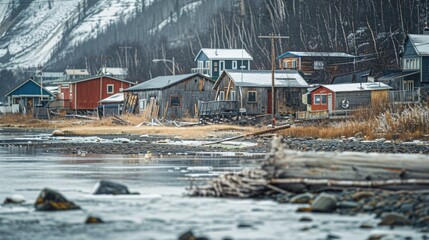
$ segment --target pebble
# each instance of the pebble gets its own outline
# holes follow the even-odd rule
[[[299,204],[308,204],[314,197],[314,195],[310,193],[302,193],[304,194],[300,194],[296,195],[290,199],[290,203]]]
[[[315,212],[321,212],[328,213],[333,212],[336,210],[337,206],[337,200],[335,196],[329,194],[323,193],[316,197],[316,198],[312,204],[312,211]]]

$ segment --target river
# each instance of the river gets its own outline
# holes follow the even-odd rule
[[[227,171],[238,171],[246,167],[252,167],[258,165],[258,160],[253,159],[184,157],[178,158],[154,158],[146,161],[142,156],[114,155],[65,155],[37,150],[28,145],[17,147],[0,147],[0,201],[13,194],[23,195],[27,200],[25,204],[16,206],[0,205],[0,239],[105,239],[177,239],[181,233],[191,230],[198,236],[205,236],[211,239],[310,239],[366,239],[373,234],[386,234],[387,239],[423,239],[423,235],[416,230],[408,227],[392,229],[378,227],[371,229],[360,229],[359,226],[364,222],[376,225],[378,220],[370,215],[343,216],[335,214],[312,214],[295,212],[300,205],[281,204],[271,201],[200,198],[191,198],[184,196],[185,188],[189,186],[188,177],[207,178]],[[46,187],[57,190],[69,199],[81,206],[83,210],[56,212],[35,212],[33,204],[41,190]],[[120,196],[99,196],[91,195],[92,189],[97,182],[104,179],[116,181],[127,185],[131,191],[140,193],[140,195]],[[100,216],[106,224],[91,225],[83,224],[88,215]],[[298,220],[305,216],[310,217],[313,222],[302,222]],[[9,136],[0,136],[3,140]]]

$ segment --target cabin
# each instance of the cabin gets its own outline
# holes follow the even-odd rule
[[[109,76],[117,78],[124,79],[128,76],[128,72],[127,68],[119,68],[107,67],[103,67],[98,71],[97,75],[102,75]]]
[[[392,91],[391,96],[394,102],[403,102],[407,103],[412,102],[428,101],[429,89],[429,43],[429,28],[426,27],[423,34],[408,34],[406,38],[403,46],[402,63],[401,70],[396,72],[392,72],[377,79],[377,81],[383,82],[392,87],[394,91]]]
[[[105,117],[117,115],[121,115],[122,108],[124,101],[124,92],[119,92],[121,93],[117,93],[99,101],[98,112],[99,117]]]
[[[108,76],[94,76],[92,77],[77,79],[73,79],[59,85],[59,99],[69,103],[71,110],[84,110],[82,111],[95,110],[97,107],[99,101],[115,94],[121,92],[125,89],[131,87],[135,83],[125,80]]]
[[[224,70],[234,70],[238,69],[245,70],[250,70],[251,61],[253,60],[252,56],[244,49],[216,49],[202,48],[196,56],[194,61],[197,63],[197,67],[191,69],[192,73],[200,73],[208,76],[214,80],[216,80]]]
[[[198,102],[212,100],[214,97],[215,92],[213,91],[214,81],[205,75],[198,73],[193,73],[189,74],[164,76],[160,76],[146,81],[133,87],[123,90],[127,94],[132,94],[137,96],[137,100],[132,102],[138,102],[138,110],[141,114],[150,112],[148,116],[155,118],[170,119],[180,119],[186,117],[193,117],[197,116],[197,110]],[[155,112],[151,110],[156,109]]]
[[[254,115],[272,114],[272,70],[251,70],[247,71],[235,70],[225,70],[215,83],[214,88],[216,94],[214,100],[219,103],[221,108],[223,104],[231,104],[235,103],[237,107],[233,109],[231,114],[238,114],[243,113],[247,115]],[[305,105],[301,101],[301,95],[306,92],[309,85],[304,79],[298,71],[290,70],[279,70],[274,72],[275,92],[275,113],[282,114],[287,114],[299,110],[305,109]],[[214,112],[218,109],[212,109]]]
[[[45,104],[50,101],[54,99],[54,94],[53,94],[45,88],[40,86],[40,84],[31,78],[18,85],[4,96],[8,99],[8,106],[12,107],[12,109],[18,109],[12,112],[17,112],[25,114],[32,113],[34,112],[34,107],[37,105]]]
[[[306,80],[310,83],[327,84],[331,83],[334,76],[355,71],[355,62],[356,56],[341,52],[307,52],[289,51],[278,56],[280,68],[286,70],[296,70],[302,72]]]
[[[64,80],[64,81],[76,79],[86,78],[90,76],[90,75],[87,69],[67,69],[63,72]]]
[[[303,96],[303,101],[307,104],[308,108],[307,110],[311,112],[323,111],[327,111],[330,115],[335,114],[340,115],[361,107],[365,107],[389,101],[389,94],[391,87],[383,83],[377,82],[372,83],[368,82],[366,83],[336,84],[326,85],[321,85],[315,88],[314,88]]]

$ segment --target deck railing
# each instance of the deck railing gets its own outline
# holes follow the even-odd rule
[[[420,88],[416,88],[412,90],[404,90],[390,91],[390,101],[398,103],[399,102],[419,102],[421,98],[421,95]]]
[[[191,71],[191,73],[199,73],[205,75],[210,75],[210,69],[208,68],[192,68]]]

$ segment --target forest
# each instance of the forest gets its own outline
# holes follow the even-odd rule
[[[102,66],[113,67],[129,67],[129,80],[142,82],[156,76],[171,74],[171,65],[156,64],[151,61],[156,58],[176,59],[178,73],[187,73],[195,66],[194,57],[201,48],[245,48],[254,57],[252,69],[269,69],[271,65],[271,46],[269,40],[258,38],[262,35],[276,34],[290,37],[276,42],[276,55],[289,51],[340,51],[360,56],[359,64],[361,68],[371,67],[374,72],[380,72],[387,69],[395,69],[400,67],[401,46],[408,33],[421,33],[428,19],[428,0],[273,0],[269,1],[251,0],[203,0],[194,8],[185,7],[199,1],[191,0],[158,0],[146,8],[143,0],[135,2],[139,6],[133,16],[113,24],[94,38],[72,47],[67,47],[67,35],[73,27],[72,23],[65,29],[63,41],[56,46],[51,61],[51,71],[62,71],[67,67],[86,68],[93,73]],[[82,14],[86,14],[83,7]]]

